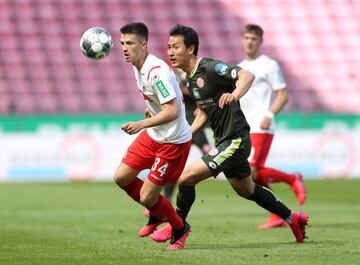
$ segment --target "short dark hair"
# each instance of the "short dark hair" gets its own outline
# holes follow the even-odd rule
[[[248,24],[246,25],[245,25],[244,29],[244,33],[252,33],[256,35],[262,39],[263,37],[264,31],[259,25],[253,24]]]
[[[130,34],[132,33],[137,35],[143,38],[147,41],[148,41],[148,37],[149,33],[147,26],[144,23],[140,22],[136,22],[132,23],[129,23],[121,27],[120,32],[123,34]]]
[[[178,24],[176,25],[170,29],[169,34],[169,36],[183,36],[185,45],[187,48],[193,45],[195,46],[194,51],[194,55],[197,56],[199,45],[199,40],[197,32],[193,29],[193,28]]]

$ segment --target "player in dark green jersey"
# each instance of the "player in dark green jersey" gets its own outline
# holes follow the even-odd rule
[[[229,183],[240,196],[253,201],[265,209],[279,216],[289,224],[297,242],[303,242],[305,237],[305,227],[308,221],[308,217],[305,213],[292,211],[288,208],[269,190],[253,182],[248,159],[251,147],[249,132],[249,126],[240,108],[239,100],[249,89],[254,79],[254,75],[236,65],[230,65],[223,62],[209,58],[198,58],[197,55],[199,43],[198,36],[194,29],[181,25],[177,25],[170,30],[168,42],[168,54],[173,67],[181,69],[187,73],[187,86],[197,103],[198,111],[195,119],[191,126],[194,135],[208,120],[214,133],[216,148],[203,155],[202,159],[197,160],[185,169],[179,179],[179,192],[177,196],[177,212],[185,220],[195,199],[195,185],[203,180],[223,172]],[[164,228],[154,233],[151,237],[157,241],[163,241],[169,239],[169,227],[165,226]]]

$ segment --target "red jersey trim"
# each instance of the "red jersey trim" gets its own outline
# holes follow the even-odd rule
[[[157,68],[160,68],[162,66],[156,66],[152,68],[151,68],[148,73],[147,78],[148,80],[149,78],[151,71]]]

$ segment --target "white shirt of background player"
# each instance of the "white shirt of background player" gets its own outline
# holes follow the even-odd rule
[[[250,133],[274,133],[275,126],[271,109],[272,97],[273,91],[277,92],[286,88],[286,84],[282,73],[278,63],[274,60],[265,55],[261,55],[253,60],[244,60],[238,64],[239,66],[251,72],[255,75],[255,79],[251,87],[245,95],[240,100],[241,108],[251,128]],[[268,129],[261,128],[261,122],[264,117],[268,117],[272,120]]]

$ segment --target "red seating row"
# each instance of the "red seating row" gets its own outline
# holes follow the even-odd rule
[[[352,1],[332,1],[320,0],[316,1],[262,0],[186,0],[182,1],[172,0],[149,1],[145,0],[64,0],[60,1],[46,0],[2,0],[0,4],[0,114],[44,112],[117,112],[142,111],[143,105],[136,88],[131,65],[124,63],[119,42],[119,27],[125,23],[135,21],[143,21],[150,27],[150,39],[149,46],[152,52],[161,57],[166,57],[166,42],[168,30],[176,23],[191,24],[200,34],[200,56],[208,56],[220,59],[230,63],[238,63],[243,57],[240,43],[242,26],[246,23],[259,23],[265,30],[264,52],[277,59],[282,65],[290,92],[291,99],[287,109],[305,111],[332,111],[360,113],[360,48],[360,9],[360,5]],[[114,48],[109,57],[101,61],[92,61],[81,54],[79,47],[79,40],[84,30],[94,26],[101,26],[108,29],[114,37]]]

